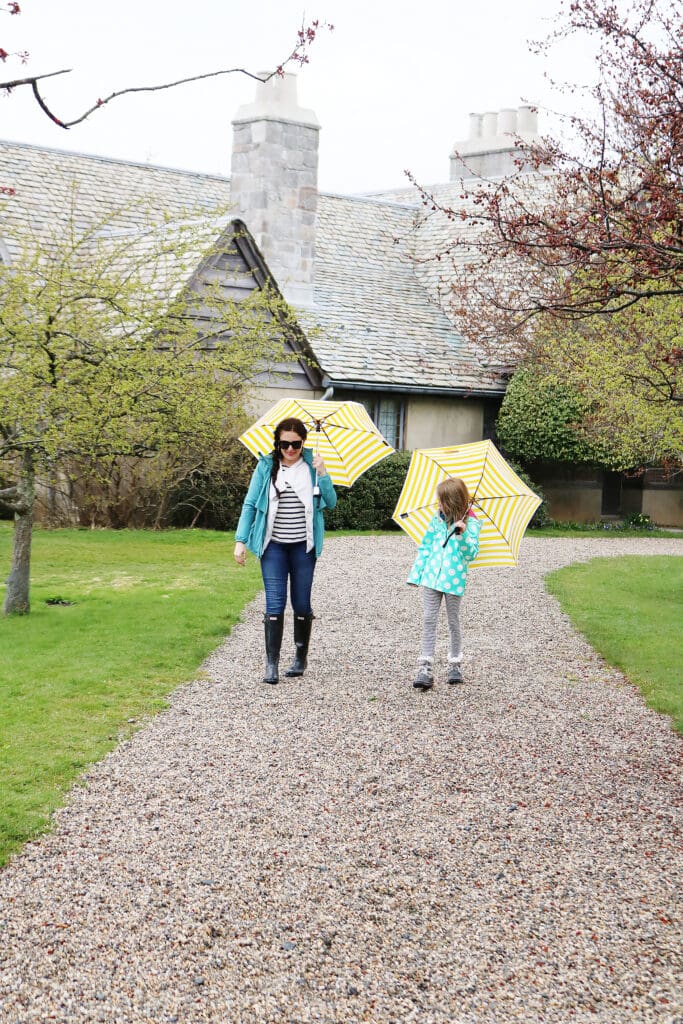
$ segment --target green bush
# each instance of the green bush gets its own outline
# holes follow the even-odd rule
[[[14,514],[0,499],[0,520],[14,520]],[[10,487],[10,480],[3,478],[0,474],[0,490]]]
[[[356,481],[352,488],[337,487],[338,502],[336,508],[325,512],[326,528],[331,531],[344,529],[371,530],[399,529],[391,517],[404,483],[411,456],[411,452],[396,452],[371,468]]]
[[[189,477],[174,493],[172,503],[171,525],[178,527],[190,526],[222,530],[235,530],[255,463],[253,456],[240,445],[234,450],[229,475],[219,471],[213,474],[198,472]],[[351,529],[356,530],[400,529],[390,519],[403,485],[410,460],[410,452],[395,453],[373,467],[357,480],[352,488],[337,487],[338,504],[335,510],[325,510],[326,529],[331,530]]]
[[[222,530],[235,530],[255,462],[250,453],[239,445],[233,450],[229,476],[222,472],[211,474],[198,472],[186,480],[173,496],[170,519],[172,525],[176,527],[190,526]],[[326,529],[330,531],[347,530],[400,530],[391,518],[405,480],[412,453],[405,451],[395,453],[378,463],[360,477],[351,488],[336,486],[338,501],[335,509],[325,511]],[[519,465],[509,462],[513,469],[530,488],[543,499],[530,524],[531,528],[545,526],[551,522],[542,490]]]
[[[538,367],[525,366],[517,370],[509,383],[496,422],[496,433],[502,447],[516,458],[528,463],[537,461],[566,463],[611,464],[608,452],[603,444],[594,443],[585,436],[582,423],[591,410],[588,401],[564,381]]]
[[[650,516],[641,512],[634,512],[626,516],[624,523],[624,529],[633,529],[652,530],[656,527],[652,521]]]
[[[197,470],[187,477],[174,491],[169,501],[168,524],[177,528],[194,527],[227,531],[236,529],[242,506],[256,462],[253,456],[244,446],[235,441],[227,445],[214,468]]]
[[[508,459],[510,466],[530,489],[542,499],[541,503],[536,510],[529,524],[529,528],[539,528],[550,525],[552,523],[547,502],[542,488],[531,479],[528,474],[523,468],[513,461]]]

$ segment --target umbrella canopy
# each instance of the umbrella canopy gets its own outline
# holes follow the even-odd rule
[[[295,417],[301,420],[309,432],[306,444],[322,456],[332,482],[336,485],[351,486],[362,473],[394,451],[371,420],[364,406],[352,401],[331,401],[285,398],[278,402],[238,438],[256,457],[273,451],[273,432],[278,423],[286,418]]]
[[[416,543],[420,543],[430,521],[437,510],[436,485],[450,477],[459,477],[466,483],[472,499],[472,509],[481,523],[479,553],[469,566],[497,566],[516,565],[519,549],[524,532],[541,499],[522,481],[489,440],[467,444],[414,451],[403,488],[392,517]]]

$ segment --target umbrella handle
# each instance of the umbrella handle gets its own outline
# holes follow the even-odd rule
[[[313,490],[313,497],[319,497],[320,491],[318,480],[318,473],[316,468],[315,475],[315,480]],[[315,451],[316,457],[319,453],[320,430],[319,426],[316,426],[316,447]]]
[[[466,510],[462,518],[465,523],[468,518],[472,512],[472,508],[473,502],[470,502],[468,505]],[[457,529],[454,531],[457,536],[461,536],[466,530]]]

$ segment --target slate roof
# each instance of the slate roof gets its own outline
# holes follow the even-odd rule
[[[115,209],[126,210],[117,220],[117,228],[122,232],[135,230],[146,222],[145,200],[151,200],[159,212],[164,211],[172,217],[189,208],[205,210],[208,218],[215,217],[217,231],[226,225],[227,217],[216,217],[216,210],[225,209],[229,201],[229,180],[223,177],[206,175],[8,142],[0,142],[0,186],[15,189],[17,195],[4,199],[0,221],[0,234],[11,255],[17,252],[16,237],[27,233],[43,238],[61,224],[68,225],[73,202],[79,224],[94,223],[105,218]],[[73,183],[78,190],[74,199]]]
[[[471,264],[481,256],[475,247],[467,248],[480,234],[479,211],[472,201],[463,197],[463,185],[460,180],[425,186],[425,193],[437,202],[437,210],[424,202],[417,188],[406,188],[371,194],[368,198],[379,201],[410,204],[415,212],[413,226],[402,242],[411,252],[417,278],[432,302],[447,312],[455,268]],[[515,194],[527,209],[539,208],[547,198],[550,179],[537,172],[516,172],[513,178],[505,178],[506,190]],[[502,342],[479,347],[474,340],[469,342],[482,366],[489,366],[493,375],[500,374],[507,378],[518,357],[516,345]],[[511,258],[497,272],[497,279],[500,283],[505,272],[513,279],[528,272],[524,263]],[[479,189],[495,189],[504,178],[494,176],[469,183]],[[447,217],[438,206],[456,212],[455,220]],[[456,215],[465,210],[473,216],[463,221]]]
[[[431,210],[428,203],[424,204],[417,188],[412,187],[371,194],[366,197],[379,201],[409,204],[414,212],[414,219],[409,234],[403,239],[403,244],[410,249],[419,282],[439,308],[447,309],[451,261],[459,262],[465,259],[464,254],[456,252],[451,257],[445,256],[455,233],[462,239],[474,234],[474,230],[465,222],[458,221],[456,228],[451,220],[439,210]],[[425,186],[425,191],[444,207],[457,210],[463,207],[462,184],[458,181]]]
[[[312,343],[324,370],[332,382],[363,383],[373,386],[387,385],[394,388],[443,389],[456,392],[501,391],[501,385],[488,378],[473,348],[458,335],[442,309],[430,298],[412,256],[416,211],[415,206],[379,200],[320,194],[318,209],[313,317],[322,330]]]
[[[318,207],[313,308],[297,311],[302,328],[311,328],[311,343],[324,377],[340,387],[366,385],[374,389],[444,391],[455,393],[501,393],[505,386],[487,371],[474,346],[467,343],[455,330],[439,303],[438,264],[414,262],[413,256],[422,254],[438,241],[437,222],[424,218],[414,190],[382,197],[349,197],[320,193]],[[49,225],[68,224],[73,192],[71,182],[77,181],[78,193],[75,205],[80,219],[95,220],[115,208],[132,205],[152,196],[158,209],[172,216],[188,208],[200,208],[216,225],[216,236],[225,227],[230,188],[229,178],[0,141],[0,186],[15,188],[16,195],[3,201],[0,240],[13,255],[17,250],[11,236],[28,231],[41,236]],[[145,212],[127,212],[121,220],[121,230],[133,230],[144,221]]]

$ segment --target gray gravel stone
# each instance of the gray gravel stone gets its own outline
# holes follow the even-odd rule
[[[55,819],[53,831],[25,848],[0,875],[0,1020],[16,1024],[52,1021],[139,1024],[150,1022],[447,1024],[681,1022],[680,744],[667,719],[647,709],[636,689],[594,653],[543,589],[543,574],[570,562],[629,553],[683,555],[683,540],[525,538],[517,569],[473,570],[463,605],[465,685],[446,686],[446,627],[442,619],[433,690],[422,694],[411,687],[420,634],[420,595],[404,583],[415,549],[407,537],[397,536],[328,539],[317,572],[310,664],[305,677],[262,686],[261,596],[203,668],[202,677],[175,692],[170,707],[88,772]]]

